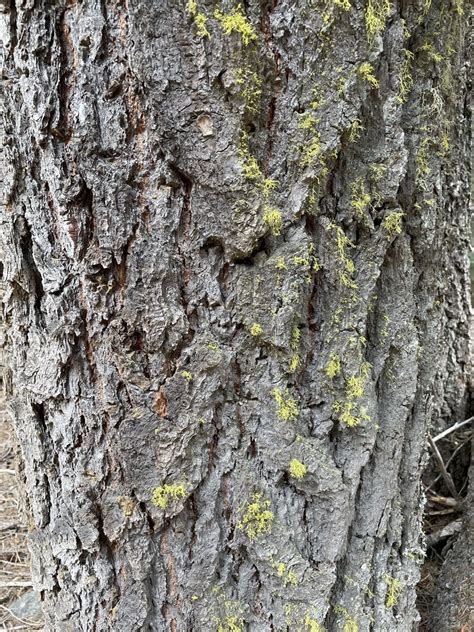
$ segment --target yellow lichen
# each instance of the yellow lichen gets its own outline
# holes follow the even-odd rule
[[[299,328],[295,325],[292,330],[290,342],[290,347],[294,350],[296,351],[299,347],[299,345],[301,337],[301,332]]]
[[[269,509],[271,505],[270,500],[262,500],[262,493],[254,493],[252,501],[248,504],[245,512],[242,518],[237,525],[239,529],[245,531],[250,540],[254,540],[260,536],[271,532],[274,516],[273,512]]]
[[[256,337],[261,335],[263,332],[262,326],[258,323],[254,322],[250,327],[250,331],[251,335]]]
[[[309,632],[322,632],[322,630],[320,626],[316,620],[308,613],[306,613],[303,622],[305,628],[303,628]]]
[[[383,229],[387,232],[387,238],[391,239],[402,232],[402,219],[405,213],[401,212],[391,212],[383,219],[382,225]]]
[[[384,580],[387,585],[386,602],[386,608],[392,608],[396,606],[398,602],[398,599],[402,589],[400,580],[388,575],[384,575]]]
[[[249,66],[245,66],[237,70],[236,79],[236,84],[242,86],[241,93],[248,111],[254,113],[258,112],[258,106],[260,102],[262,91],[261,87],[262,83],[262,78],[253,70]]]
[[[281,233],[283,223],[282,214],[278,209],[269,206],[265,206],[264,209],[263,219],[264,223],[268,225],[271,231],[274,236],[279,236]]]
[[[297,585],[298,582],[296,574],[290,569],[287,573],[286,566],[283,562],[277,563],[273,561],[272,566],[276,571],[278,577],[284,577],[283,582],[285,586],[289,585]]]
[[[417,179],[421,184],[425,179],[431,172],[428,161],[430,140],[429,138],[424,138],[420,143],[418,151],[416,157],[416,171]]]
[[[307,466],[296,458],[291,460],[289,469],[291,476],[299,480],[303,478],[307,471]]]
[[[300,357],[298,353],[296,353],[292,355],[289,365],[289,371],[290,373],[294,373],[299,367],[301,362]]]
[[[396,100],[401,104],[405,103],[413,86],[412,69],[412,62],[415,54],[407,49],[403,49],[404,57],[401,68],[399,79],[399,93]]]
[[[361,77],[369,83],[372,87],[377,88],[379,87],[379,82],[374,74],[374,69],[372,65],[368,62],[363,62],[359,67],[357,72]]]
[[[455,10],[457,14],[461,16],[462,15],[464,14],[464,0],[454,0]]]
[[[355,271],[355,267],[353,262],[347,254],[346,250],[348,246],[353,248],[353,245],[340,227],[332,223],[329,227],[335,231],[340,263],[343,268],[338,270],[339,277],[341,282],[346,288],[357,289],[357,283],[352,279],[352,275]]]
[[[287,390],[284,396],[279,388],[274,388],[274,395],[277,406],[277,413],[280,419],[284,421],[292,421],[298,418],[299,412],[297,405],[294,399],[292,399],[289,395]]]
[[[279,270],[287,270],[288,268],[284,257],[282,256],[278,256],[275,263],[275,267]]]
[[[351,125],[349,129],[349,142],[354,142],[359,139],[361,130],[362,130],[366,129],[362,126],[360,119],[356,118],[351,124]]]
[[[387,166],[382,163],[374,163],[369,166],[369,175],[372,182],[376,184],[382,180],[386,175],[388,170]]]
[[[341,423],[348,427],[355,427],[359,425],[361,420],[352,413],[356,407],[355,402],[348,401],[342,402],[338,401],[333,404],[333,411],[338,414],[339,419]]]
[[[325,371],[327,376],[331,379],[333,379],[340,374],[341,370],[341,366],[340,359],[339,355],[335,353],[331,353],[330,358],[326,366]]]
[[[196,25],[198,34],[202,37],[209,37],[210,34],[206,26],[207,21],[207,17],[202,13],[198,12],[197,0],[189,0],[187,6],[188,13],[193,17]]]
[[[169,503],[170,499],[174,499],[185,498],[187,493],[185,483],[180,483],[178,484],[167,484],[155,488],[152,493],[152,503],[162,509],[166,509]]]
[[[368,3],[365,14],[365,19],[367,34],[369,42],[372,42],[375,36],[384,30],[386,21],[392,10],[392,6],[390,0],[368,0]]]
[[[278,181],[264,176],[256,159],[250,152],[248,144],[248,134],[244,131],[241,136],[241,140],[238,152],[241,168],[246,179],[255,183],[256,187],[262,192],[265,199],[267,199],[271,191],[275,190],[278,185]]]
[[[355,400],[361,399],[364,395],[366,382],[370,372],[371,366],[368,362],[363,362],[357,375],[350,376],[346,381],[346,400],[342,401],[336,401],[333,405],[333,411],[338,414],[339,421],[347,427],[356,427],[364,420],[369,421],[370,419],[364,408],[358,408]]]
[[[344,623],[343,632],[358,632],[359,628],[357,623],[350,613],[349,613],[347,609],[340,606],[334,606],[334,610],[337,615],[341,615],[344,619]]]
[[[195,23],[197,28],[197,32],[199,36],[204,37],[210,37],[210,33],[207,28],[206,25],[207,21],[207,17],[202,13],[198,13],[195,17]]]
[[[193,376],[191,372],[187,370],[183,370],[182,372],[181,370],[181,376],[189,382],[193,380]]]
[[[346,394],[348,399],[358,399],[364,396],[364,392],[365,384],[370,373],[371,365],[367,362],[363,362],[359,370],[359,374],[350,376],[346,384]]]
[[[243,618],[234,615],[230,615],[221,620],[218,624],[217,632],[243,632],[245,623]]]
[[[348,11],[351,9],[351,5],[350,0],[334,0],[334,4],[339,7],[347,11]]]
[[[225,34],[229,35],[235,32],[240,34],[244,45],[248,45],[252,41],[257,39],[257,35],[253,27],[244,13],[240,2],[233,10],[230,14],[224,14],[218,8],[214,12],[214,16],[219,22]]]
[[[300,166],[303,168],[309,167],[313,165],[315,159],[321,154],[322,148],[319,133],[316,133],[310,140],[306,147],[304,149],[300,161]]]
[[[358,176],[351,186],[351,205],[355,212],[356,216],[360,221],[365,215],[365,213],[369,206],[370,206],[371,198],[370,194],[366,192],[365,184],[362,178]]]

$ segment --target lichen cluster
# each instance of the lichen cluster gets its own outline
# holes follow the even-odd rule
[[[187,494],[185,483],[179,483],[177,484],[167,484],[157,487],[153,490],[151,499],[153,504],[163,510],[168,507],[170,500],[175,499],[180,499],[185,498]]]
[[[247,506],[242,518],[237,525],[239,529],[244,531],[250,540],[254,540],[260,536],[271,533],[274,515],[270,508],[271,504],[269,500],[262,500],[262,493],[254,493],[252,500]]]

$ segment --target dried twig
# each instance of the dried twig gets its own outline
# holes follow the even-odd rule
[[[472,422],[474,419],[474,417],[470,417],[470,418],[465,420],[461,422],[458,422],[449,428],[437,435],[433,438],[433,442],[435,443],[441,439],[465,425]]]
[[[457,501],[452,498],[436,495],[432,495],[428,497],[428,501],[438,504],[450,507],[457,507],[458,504]]]
[[[448,488],[452,495],[457,501],[461,500],[452,479],[450,475],[447,471],[445,466],[441,455],[431,435],[428,435],[428,440],[433,451],[433,453],[438,465],[438,467]]]
[[[12,617],[19,622],[23,624],[38,628],[43,626],[43,624],[39,622],[31,620],[23,619],[14,614],[10,609],[5,606],[0,604],[0,609],[8,613],[10,617]]]
[[[32,586],[32,582],[24,581],[16,581],[18,582],[14,582],[0,583],[0,589],[7,588],[17,588],[30,587]]]
[[[453,535],[461,530],[462,526],[462,520],[456,520],[451,522],[447,525],[441,529],[428,535],[427,538],[427,545],[433,546],[440,542],[440,541]]]
[[[466,445],[471,442],[471,439],[469,438],[456,448],[448,460],[445,464],[447,470],[449,466],[453,460],[462,448]],[[430,484],[426,489],[425,491],[426,495],[434,486],[442,476],[440,473]]]

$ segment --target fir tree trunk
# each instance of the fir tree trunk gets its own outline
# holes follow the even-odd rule
[[[407,631],[416,625],[415,590],[423,551],[421,475],[431,426],[463,415],[466,403],[468,186],[467,19],[462,0],[250,0],[246,2],[199,0],[2,0],[0,33],[3,42],[1,175],[8,356],[7,387],[14,424],[22,448],[35,587],[42,593],[47,630],[264,632],[286,630]]]

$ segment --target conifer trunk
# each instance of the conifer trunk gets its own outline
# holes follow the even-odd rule
[[[15,0],[0,2],[3,57],[1,116],[2,237],[4,242],[8,352],[7,387],[13,419],[23,454],[35,586],[43,599],[47,630],[261,632],[283,630],[408,631],[416,626],[415,590],[423,551],[421,476],[430,428],[462,417],[466,405],[468,185],[467,18],[461,0],[251,0],[240,3],[203,0]]]

